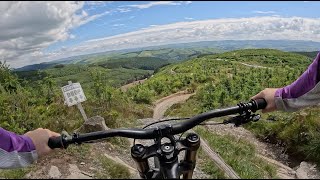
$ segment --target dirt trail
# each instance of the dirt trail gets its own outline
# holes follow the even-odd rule
[[[194,94],[189,94],[188,95],[186,91],[181,91],[160,99],[155,102],[154,103],[155,107],[154,109],[153,118],[140,119],[141,126],[144,126],[153,122],[155,122],[162,118],[166,110],[172,106],[174,104],[186,101],[186,100]],[[203,172],[196,166],[194,171],[193,178],[196,179],[205,179],[209,178],[209,175],[208,175]],[[140,143],[144,145],[149,145],[153,144],[153,140],[136,140],[136,143]],[[149,158],[149,164],[150,164],[152,168],[154,165],[153,160]],[[182,153],[180,154],[179,155],[179,159],[183,159],[183,153]],[[175,137],[178,138],[178,135]],[[131,140],[132,144],[133,140]]]
[[[227,134],[233,136],[238,140],[243,139],[251,143],[256,147],[257,153],[257,157],[261,158],[273,165],[277,168],[277,176],[282,179],[295,179],[298,177],[302,178],[301,173],[297,173],[301,168],[295,170],[289,167],[288,159],[287,155],[282,153],[283,149],[275,145],[259,141],[251,132],[247,130],[242,127],[235,127],[229,123],[229,125],[207,126],[205,127],[221,135],[225,135]],[[154,110],[153,119],[161,119],[166,111],[168,109],[174,104],[183,102],[185,101],[194,94],[185,94],[185,92],[179,92],[172,95],[163,98],[159,100],[154,103],[155,107]],[[319,172],[315,168],[315,166],[309,165],[310,169],[304,169],[304,178],[319,178]],[[258,68],[264,68],[262,67],[255,67]],[[150,122],[151,118],[148,123]]]
[[[173,105],[177,103],[180,103],[185,101],[191,97],[195,93],[191,94],[187,94],[187,92],[183,91],[181,91],[179,92],[166,97],[162,98],[158,100],[154,103],[155,106],[153,116],[154,119],[159,119],[163,118],[163,116],[167,109],[171,107]]]
[[[146,79],[147,81],[147,78],[144,79],[135,81],[131,83],[124,85],[120,87],[121,91],[125,92],[130,88],[143,83]]]
[[[132,178],[140,178],[135,170],[136,166],[130,155],[130,148],[124,150],[127,152],[120,152],[115,149],[112,144],[102,142],[91,144],[92,148],[90,157],[91,157],[89,161],[80,162],[69,155],[60,156],[61,154],[52,155],[40,160],[36,164],[37,170],[29,173],[25,178],[29,178],[36,179],[41,178],[69,179],[67,178],[86,179],[95,178],[94,172],[101,169],[96,164],[96,159],[97,155],[103,153],[110,157],[114,157],[114,161],[118,162],[128,167],[132,174]],[[288,157],[281,152],[281,148],[268,143],[261,142],[249,131],[241,127],[236,128],[231,125],[221,125],[217,126],[207,126],[205,127],[219,134],[224,135],[228,134],[233,136],[237,139],[244,139],[255,145],[258,153],[257,156],[273,164],[277,167],[278,177],[284,179],[294,179],[297,177],[296,173],[299,169],[296,171],[289,167],[287,161]],[[154,103],[154,111],[153,118],[141,119],[139,120],[141,125],[142,126],[161,119],[168,108],[169,109],[173,104],[184,102],[194,94],[188,94],[186,91],[182,91],[160,99]],[[210,178],[196,166],[193,178]],[[307,178],[316,178],[320,177],[317,172]],[[153,142],[139,141],[137,143],[148,145]],[[125,87],[125,90],[138,82],[132,84]],[[314,171],[315,173],[314,167],[310,167]],[[129,139],[130,143],[134,140]],[[153,164],[150,159],[150,164]],[[304,174],[307,174],[305,170]]]
[[[231,61],[233,62],[241,64],[249,67],[258,68],[264,68],[273,69],[271,67],[267,67],[258,65],[254,65],[241,62],[235,61]],[[218,58],[214,60],[223,61],[230,61],[226,59],[222,59]]]
[[[243,139],[253,144],[257,151],[257,157],[261,158],[278,168],[277,169],[277,176],[282,179],[287,179],[306,178],[312,179],[319,178],[319,172],[315,170],[315,166],[312,166],[311,169],[305,169],[305,172],[297,174],[297,172],[302,169],[295,170],[289,167],[288,156],[282,153],[283,149],[272,144],[268,144],[260,141],[249,131],[241,127],[235,127],[229,124],[230,125],[208,126],[205,127],[221,135],[229,135],[234,136],[238,140]],[[142,126],[158,120],[162,119],[167,109],[169,109],[173,105],[177,103],[181,103],[185,101],[196,93],[190,94],[184,91],[181,91],[160,99],[154,102],[154,109],[153,118],[141,119],[140,122]],[[195,169],[194,178],[208,178],[208,176],[196,167]],[[143,82],[144,80],[141,81],[137,81],[129,84],[122,87],[121,86],[122,90],[126,90],[131,87],[135,85]],[[256,65],[247,64],[242,62],[238,63],[253,68],[270,68],[267,67]],[[136,141],[136,143],[140,143],[148,145],[152,143],[152,141],[147,142],[145,141]],[[176,73],[172,70],[171,68],[171,73]],[[222,60],[221,58],[216,60]],[[134,140],[130,140],[131,143]],[[151,164],[153,163],[149,161]]]

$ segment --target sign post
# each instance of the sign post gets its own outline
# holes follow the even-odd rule
[[[83,91],[81,86],[80,83],[72,83],[72,81],[68,81],[68,85],[64,86],[61,88],[65,99],[66,104],[70,107],[70,106],[77,105],[77,106],[81,113],[85,121],[88,119],[82,106],[81,103],[82,102],[86,101],[86,98]]]

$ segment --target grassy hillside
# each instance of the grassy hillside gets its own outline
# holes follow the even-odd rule
[[[131,69],[119,67],[114,67],[111,69],[100,66],[88,65],[70,65],[64,65],[63,67],[46,69],[37,71],[16,72],[16,73],[20,79],[24,79],[29,81],[38,82],[46,77],[51,79],[56,85],[60,87],[64,85],[68,84],[68,81],[76,82],[80,82],[84,88],[88,88],[92,87],[94,79],[97,75],[101,79],[103,84],[115,87],[118,87],[122,85],[133,81],[138,79],[142,79],[152,74],[154,70],[148,70],[133,68]]]
[[[143,84],[132,89],[128,92],[134,97],[138,94],[143,91],[150,94],[150,98],[155,98],[162,97],[181,90],[189,89],[192,91],[197,90],[198,93],[205,93],[201,96],[207,96],[211,98],[208,103],[212,105],[219,99],[225,105],[241,100],[247,99],[265,87],[279,87],[290,83],[301,74],[311,61],[311,59],[301,55],[276,50],[258,49],[256,50],[238,50],[214,55],[210,55],[192,59],[178,64],[172,64],[161,69],[159,73],[155,74],[154,77],[148,80]],[[264,68],[253,68],[246,65],[256,65],[266,67]],[[205,98],[202,103],[206,103]]]
[[[311,52],[295,52],[295,53],[303,55],[309,57],[313,59],[316,57],[319,52],[320,51],[313,51]]]
[[[95,57],[89,58],[83,61],[84,62],[89,63],[93,63],[104,62],[117,59],[136,58],[150,58],[150,59],[154,58],[155,60],[160,59],[162,59],[170,63],[183,60],[194,57],[201,54],[213,54],[221,51],[211,48],[163,48],[165,49],[145,50],[137,51],[133,52],[121,53],[115,53],[97,56]]]
[[[155,70],[169,64],[170,63],[166,60],[158,58],[148,57],[134,57],[132,58],[128,58],[114,59],[104,62],[97,63],[97,65],[101,66],[102,67],[111,69],[120,68],[132,69],[134,68],[146,70]]]
[[[214,55],[210,55],[192,59],[181,63],[168,66],[161,69],[161,71],[148,80],[143,84],[135,87],[128,92],[131,97],[137,102],[141,101],[141,94],[144,94],[144,99],[148,99],[146,95],[151,99],[156,99],[181,90],[195,91],[196,95],[183,104],[173,105],[166,115],[186,117],[217,108],[225,107],[236,104],[241,101],[248,101],[251,97],[265,88],[270,87],[281,87],[290,84],[304,72],[313,59],[299,54],[284,52],[276,50],[261,49],[253,50],[238,50]],[[320,127],[318,114],[320,113],[319,107],[311,107],[294,113],[275,112],[266,114],[262,114],[262,120],[256,123],[252,123],[246,126],[249,129],[262,139],[266,139],[270,142],[281,144],[286,147],[289,153],[304,160],[310,160],[320,164],[320,160],[318,144],[320,144],[320,134],[318,131]],[[261,67],[256,68],[246,65],[257,65]],[[267,119],[274,119],[274,122],[267,121]]]
[[[104,64],[109,63],[113,64],[117,61],[131,61],[129,60],[137,61],[141,61],[148,62],[145,60],[160,61],[164,61],[158,64],[163,64],[172,63],[190,58],[195,57],[202,54],[213,54],[221,51],[214,48],[207,48],[203,47],[203,48],[199,47],[189,48],[183,48],[165,48],[159,49],[159,48],[152,50],[140,50],[132,51],[126,52],[128,51],[111,52],[91,54],[71,57],[55,61],[49,62],[45,62],[43,63],[30,65],[15,69],[15,71],[30,71],[41,70],[54,67],[55,65],[76,64],[80,65],[87,64]]]
[[[20,133],[39,127],[48,128],[59,132],[64,129],[70,132],[79,127],[83,121],[80,113],[76,107],[65,107],[60,87],[69,81],[80,82],[88,99],[83,105],[88,116],[100,115],[106,119],[107,126],[112,127],[134,126],[136,118],[151,117],[152,111],[149,105],[154,100],[181,90],[186,90],[197,93],[185,103],[173,106],[166,114],[173,116],[190,116],[213,109],[234,105],[241,101],[248,101],[250,97],[267,87],[280,87],[291,83],[303,72],[313,59],[299,54],[267,49],[246,49],[210,55],[191,55],[189,60],[167,65],[170,59],[164,60],[158,57],[153,57],[154,51],[144,51],[133,53],[126,53],[125,57],[113,59],[104,58],[91,60],[92,64],[70,64],[59,64],[45,70],[12,73],[8,68],[0,63],[0,127]],[[269,114],[263,114],[263,120],[259,122],[245,126],[261,137],[284,145],[293,153],[299,154],[304,158],[320,162],[319,149],[316,144],[320,144],[320,135],[317,131],[320,127],[317,115],[320,111],[317,107],[291,114],[278,112]],[[222,137],[200,128],[196,131],[208,140],[211,146],[216,146],[221,154],[240,174],[244,178],[274,177],[275,172],[271,167],[254,157],[254,149],[244,142],[234,143],[232,137]],[[132,88],[124,93],[117,88],[122,84],[151,75],[154,71],[158,72],[142,84]],[[222,178],[213,167],[212,163],[205,163],[203,169],[214,177]],[[165,50],[159,55],[181,58]],[[272,117],[276,120],[272,123],[264,120]],[[227,151],[229,147],[238,151]],[[113,144],[120,144],[116,140]],[[244,152],[240,157],[239,152]]]

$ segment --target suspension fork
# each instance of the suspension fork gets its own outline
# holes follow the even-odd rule
[[[196,163],[197,151],[199,149],[200,145],[200,139],[198,135],[194,133],[189,133],[191,134],[188,134],[185,140],[185,145],[187,148],[187,150],[185,152],[184,162],[187,167],[188,167],[186,172],[183,173],[183,179],[192,179],[193,174]]]
[[[135,162],[137,166],[137,169],[141,178],[146,179],[148,179],[148,173],[150,169],[149,162],[148,164],[148,159],[143,157],[146,155],[147,151],[146,147],[140,144],[135,144],[137,145],[132,146],[131,151],[131,155]]]
[[[180,148],[176,149],[177,146],[170,143],[165,143],[161,145],[161,140],[159,139],[156,140],[154,145],[149,147],[144,146],[140,144],[132,145],[131,151],[131,155],[135,162],[141,178],[147,179],[154,178],[160,179],[165,178],[178,179],[180,176],[180,174],[183,175],[183,179],[192,179],[194,168],[195,168],[197,152],[200,146],[200,139],[198,135],[194,133],[190,133],[184,140],[178,143]],[[156,170],[150,170],[150,166],[148,162],[148,157],[154,157]],[[185,150],[185,154],[184,159],[180,164],[178,161],[178,155],[181,150]]]

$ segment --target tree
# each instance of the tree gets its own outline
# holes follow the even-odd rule
[[[20,85],[18,81],[18,80],[17,76],[12,74],[10,68],[9,70],[9,65],[5,64],[7,63],[5,62],[2,63],[0,60],[0,87],[1,85],[4,89],[6,91],[11,93],[12,92],[16,92],[17,89]]]
[[[51,76],[46,76],[43,80],[43,82],[47,89],[47,98],[46,96],[47,100],[46,103],[49,104],[51,104],[53,102],[52,98],[54,94],[53,87],[55,82],[54,81]]]
[[[93,81],[93,86],[97,97],[100,98],[101,98],[103,90],[103,83],[102,78],[103,76],[101,71],[93,71],[91,72],[90,73],[91,77]]]

